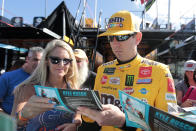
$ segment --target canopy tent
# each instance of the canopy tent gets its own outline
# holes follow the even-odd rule
[[[0,43],[0,48],[9,49],[16,51],[23,52],[24,53],[28,51],[27,49],[23,48],[19,48],[11,45],[1,44]]]
[[[40,46],[45,47],[46,44],[51,40],[56,38],[59,39],[64,35],[70,36],[70,35],[72,31],[70,30],[76,30],[76,27],[73,27],[75,21],[73,17],[65,5],[63,1],[47,18],[46,20],[42,21],[42,23],[36,27],[0,27],[0,43],[16,46],[20,48],[28,48],[34,46]],[[64,29],[63,26],[63,25],[65,25]],[[64,34],[62,33],[65,32]]]
[[[78,30],[79,32],[79,37],[84,37],[93,41],[92,43],[95,43],[96,38],[97,34],[97,29],[95,28],[83,28],[75,24],[74,25],[75,19],[71,14],[67,8],[64,2],[62,2],[47,18],[46,20],[42,21],[42,23],[35,28],[36,27],[0,27],[0,43],[12,45],[16,46],[20,48],[28,48],[34,46],[41,46],[45,47],[46,43],[51,40],[55,38],[63,38],[65,37],[61,37],[65,35],[69,37],[73,32],[72,38],[74,43],[75,43],[73,36],[74,36],[78,35]],[[171,35],[175,31],[165,30],[140,30],[143,34],[143,38],[140,45],[138,46],[138,50],[141,55],[144,56],[164,43],[166,38]],[[102,44],[108,43],[106,37],[100,37],[98,40],[98,48],[99,52],[102,52],[103,48],[102,49]],[[105,29],[101,29],[98,33],[102,33],[106,30]]]
[[[152,51],[157,48],[161,45],[165,43],[167,43],[167,37],[174,33],[174,31],[172,30],[141,30],[142,34],[143,34],[141,43],[139,44],[138,48],[138,52],[143,56],[145,56]],[[95,28],[83,28],[80,35],[88,37],[87,38],[87,39],[91,39],[92,41],[94,40],[93,44],[95,41],[97,33],[97,29]],[[100,51],[98,52],[102,52],[106,49],[102,47],[105,44],[109,44],[109,40],[108,42],[107,37],[99,37],[98,51],[99,49]],[[105,29],[102,29],[98,32],[101,33],[105,32]]]
[[[66,35],[67,36],[69,37],[71,34],[71,32],[77,32],[77,28],[75,24],[74,25],[75,19],[70,12],[63,1],[47,18],[47,19],[38,25],[37,28],[46,28],[54,32],[62,37]]]
[[[164,44],[168,42],[168,36],[169,36],[175,32],[172,30],[141,30],[142,34],[143,34],[141,43],[139,44],[138,49],[139,53],[143,56],[145,56],[152,51]]]

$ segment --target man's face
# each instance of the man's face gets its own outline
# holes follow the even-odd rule
[[[28,65],[29,72],[32,73],[35,69],[39,63],[41,59],[42,55],[42,53],[38,52],[34,53],[29,54],[29,56],[28,56],[26,61]]]
[[[115,55],[119,60],[123,60],[128,56],[130,55],[127,55],[137,48],[136,37],[137,36],[133,36],[128,39],[124,41],[119,41],[114,37],[113,41],[110,41],[110,45],[112,49],[112,50]]]
[[[86,59],[80,59],[76,57],[77,64],[78,68],[78,72],[80,77],[79,76],[78,81],[79,85],[82,85],[84,83],[88,76],[88,69],[89,71],[88,66],[88,60]]]
[[[76,56],[76,58],[78,69],[79,70],[83,67],[86,62],[87,64],[87,60],[85,59],[77,58]]]

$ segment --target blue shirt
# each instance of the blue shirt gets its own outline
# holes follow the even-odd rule
[[[55,131],[55,127],[56,128],[61,125],[65,123],[72,123],[72,122],[74,115],[74,114],[67,111],[65,111],[53,109],[54,110],[47,111],[37,116],[29,121],[25,129],[25,131]]]
[[[14,99],[13,92],[14,88],[19,84],[29,77],[31,75],[27,73],[21,68],[13,71],[7,72],[6,72],[2,75],[0,77],[0,99],[2,99],[3,100],[2,105],[2,109],[9,114],[11,113]]]

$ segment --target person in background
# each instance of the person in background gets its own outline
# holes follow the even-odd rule
[[[96,72],[95,74],[94,72],[89,70],[89,68],[88,63],[89,65],[88,57],[87,57],[85,52],[83,50],[79,49],[74,49],[74,53],[77,63],[78,70],[79,74],[78,83],[82,89],[87,90],[93,90],[96,76]]]
[[[43,48],[39,47],[31,47],[29,50],[28,55],[27,55],[25,64],[23,64],[21,68],[12,71],[6,72],[2,75],[0,77],[0,101],[2,101],[1,107],[0,108],[2,108],[2,111],[8,114],[10,114],[12,110],[13,102],[14,100],[13,91],[18,84],[19,84],[29,77],[35,69],[40,61],[43,52]]]
[[[83,50],[79,49],[74,49],[74,53],[77,63],[78,70],[79,74],[78,83],[80,87],[80,89],[85,90],[93,90],[96,76],[96,72],[95,74],[94,72],[89,70],[88,64],[89,64],[88,58],[86,54]],[[82,125],[78,128],[78,131],[86,131],[87,129],[89,130],[98,131],[100,130],[100,126],[98,126],[98,124],[96,122],[92,123],[87,123],[84,121],[82,121]]]
[[[19,85],[18,85],[14,91],[14,105],[12,111],[12,116],[15,116],[18,121],[18,129],[29,131],[37,131],[62,130],[62,129],[66,130],[70,129],[76,130],[77,126],[76,124],[81,124],[81,116],[79,115],[74,116],[74,114],[67,111],[59,110],[55,109],[55,104],[49,98],[41,97],[36,96],[35,91],[34,85],[39,85],[43,86],[56,88],[73,89],[78,89],[77,83],[78,73],[77,66],[73,51],[71,47],[68,44],[61,40],[53,40],[48,43],[44,51],[43,56],[37,68],[29,78]],[[71,122],[73,121],[76,123]]]
[[[98,124],[102,126],[102,131],[113,131],[120,130],[119,127],[124,129],[125,123],[125,114],[121,111],[122,107],[119,99],[118,90],[122,90],[130,95],[139,99],[147,103],[152,106],[157,108],[161,110],[168,111],[168,103],[176,103],[176,96],[174,84],[171,74],[167,65],[157,62],[141,57],[137,51],[137,47],[141,41],[142,37],[142,34],[139,29],[140,25],[139,19],[131,13],[127,11],[119,11],[111,16],[109,20],[108,27],[107,31],[98,36],[108,36],[112,50],[117,59],[114,60],[99,66],[95,82],[94,90],[99,91],[100,97],[103,104],[103,111],[95,111],[98,115],[93,116],[92,110],[85,107],[78,108],[79,112],[80,113],[95,120]],[[87,122],[91,122],[93,121],[87,118],[82,118]],[[107,104],[112,104],[116,106],[113,106]],[[129,130],[133,129],[133,127],[130,129]],[[94,116],[98,116],[97,118]]]
[[[196,88],[196,76],[194,75],[196,71],[195,72],[196,68],[196,61],[194,60],[189,60],[184,63],[184,79],[178,82],[175,87],[176,89],[177,102],[179,106],[184,107],[189,107],[193,106],[195,102],[193,101],[195,100],[187,99],[186,101],[182,102],[182,100],[188,90],[190,86],[195,86]]]

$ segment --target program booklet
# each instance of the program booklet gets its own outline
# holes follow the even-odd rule
[[[10,116],[11,115],[8,115],[4,113],[0,112],[0,131],[16,131],[17,127],[17,123],[15,118]]]
[[[129,95],[124,92],[119,90],[119,95],[122,107],[125,113],[126,119],[126,126],[134,127],[139,128],[146,131],[196,131],[196,115],[193,113],[189,112],[185,112],[180,114],[174,113],[174,109],[171,109],[170,107],[170,111],[173,110],[171,114],[163,111],[151,106],[148,104],[136,98]]]
[[[61,89],[50,87],[46,87],[38,85],[33,86],[35,87],[36,95],[41,97],[45,97],[49,98],[52,102],[56,104],[56,106],[55,108],[60,110],[64,110],[72,112],[76,112],[77,108],[77,107],[82,106],[88,107],[92,109],[101,110],[102,110],[102,104],[101,104],[98,91],[90,90],[75,90]]]

